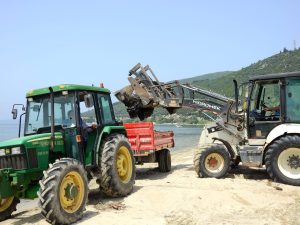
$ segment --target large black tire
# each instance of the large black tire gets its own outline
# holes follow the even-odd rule
[[[229,170],[230,166],[230,155],[226,148],[224,146],[220,145],[215,145],[211,146],[206,148],[207,149],[202,149],[195,152],[194,157],[194,166],[195,170],[199,177],[203,178],[204,177],[208,177],[221,178],[225,176]]]
[[[102,150],[100,153],[100,169],[101,173],[100,178],[100,187],[103,192],[107,195],[111,197],[122,197],[127,195],[132,192],[135,181],[135,161],[131,147],[127,139],[124,135],[120,134],[112,134],[105,139]]]
[[[41,212],[48,222],[54,224],[69,224],[78,221],[82,216],[86,205],[88,194],[88,184],[86,172],[81,163],[74,159],[67,158],[63,158],[50,165],[48,170],[44,171],[44,176],[40,183],[40,188],[38,192],[39,201],[39,205],[41,209]]]
[[[267,150],[265,157],[265,163],[267,171],[269,175],[274,181],[292,185],[300,186],[300,137],[297,135],[287,135],[280,138],[270,145]]]
[[[16,207],[19,202],[20,202],[18,198],[13,196],[8,198],[2,199],[0,199],[0,222],[5,220],[11,217],[11,215],[15,210],[16,212]]]
[[[163,150],[159,151],[159,156],[158,154],[159,158],[158,160],[159,170],[161,172],[167,172],[171,171],[171,155],[169,150],[167,149],[161,149]]]

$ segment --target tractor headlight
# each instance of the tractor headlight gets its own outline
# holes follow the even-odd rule
[[[5,156],[5,149],[0,149],[0,156]]]
[[[11,148],[11,154],[21,154],[21,147],[19,146],[17,147],[15,147]]]

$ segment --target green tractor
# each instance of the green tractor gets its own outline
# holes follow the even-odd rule
[[[42,215],[51,223],[64,224],[69,224],[81,219],[88,197],[88,180],[96,178],[101,190],[107,195],[113,197],[126,196],[132,191],[135,179],[135,164],[131,147],[126,137],[126,129],[115,120],[109,89],[101,87],[74,85],[59,85],[27,92],[27,104],[25,112],[20,116],[19,133],[19,138],[0,142],[0,221],[9,218],[22,198],[31,199],[38,197]],[[20,137],[21,120],[25,114],[24,136]],[[15,104],[12,111],[14,120],[16,120],[18,111]]]

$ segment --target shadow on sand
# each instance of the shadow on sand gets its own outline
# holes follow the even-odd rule
[[[180,164],[171,167],[171,171],[169,172],[160,172],[158,167],[154,168],[145,167],[141,167],[137,168],[136,173],[136,180],[159,180],[164,178],[171,174],[177,170],[185,169],[189,170],[192,169],[192,165],[190,164]]]
[[[231,169],[226,177],[231,178],[242,177],[246,179],[253,180],[259,180],[270,179],[270,178],[265,168],[253,168],[241,165],[238,166],[238,167]]]
[[[24,214],[29,212],[33,210],[26,210],[12,215],[12,219],[17,220],[11,223],[12,224],[17,225],[21,225],[27,223],[34,224],[44,219],[44,218],[40,212],[39,212],[36,214],[29,216],[24,216]]]

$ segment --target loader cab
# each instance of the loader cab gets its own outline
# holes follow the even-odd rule
[[[68,157],[77,159],[87,165],[97,164],[95,155],[97,144],[100,139],[101,132],[106,125],[117,125],[114,115],[110,95],[110,93],[107,89],[95,87],[76,85],[53,86],[54,92],[54,131],[62,134],[64,150],[62,154],[63,157]],[[24,136],[51,133],[51,99],[49,93],[38,94],[43,90],[35,90],[35,92],[27,94],[27,107],[25,121]]]
[[[264,144],[264,141],[272,129],[281,124],[284,123],[300,122],[300,104],[299,100],[300,96],[300,73],[286,73],[282,74],[257,76],[250,80],[250,96],[248,100],[247,122],[248,124],[248,138],[257,140],[259,144]]]

